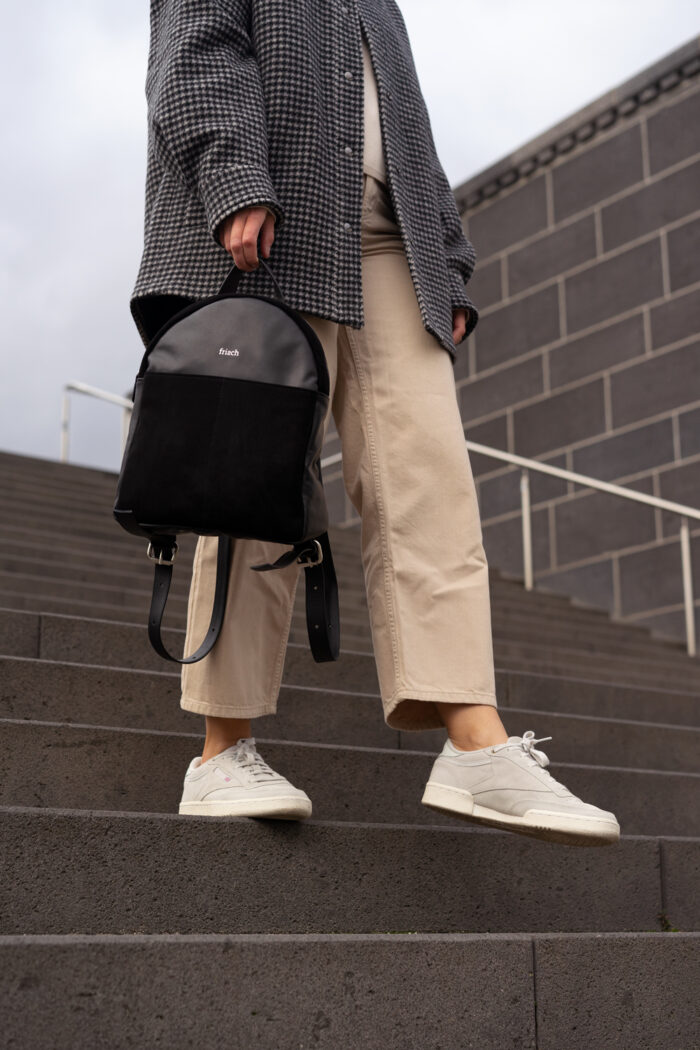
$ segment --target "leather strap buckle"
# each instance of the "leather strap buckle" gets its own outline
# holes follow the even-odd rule
[[[152,542],[149,542],[147,553],[148,558],[160,565],[173,565],[178,549],[178,544],[175,542],[161,546],[158,546],[157,551]],[[164,557],[164,551],[170,549],[170,558]]]
[[[311,541],[315,546],[315,552],[316,556],[314,560],[312,560],[305,556],[313,552],[308,548],[305,548],[299,555],[296,560],[299,563],[306,569],[319,565],[323,562],[323,550],[321,544],[317,538]]]

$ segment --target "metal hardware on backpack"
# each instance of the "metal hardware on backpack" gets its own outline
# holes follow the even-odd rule
[[[339,617],[337,584],[327,529],[328,517],[320,466],[323,424],[328,409],[330,382],[323,348],[310,324],[286,302],[268,264],[260,257],[281,298],[237,294],[240,272],[234,265],[217,294],[194,302],[175,313],[148,343],[134,386],[134,407],[118,480],[114,516],[123,529],[149,540],[147,555],[154,563],[154,583],[148,628],[151,645],[163,657],[181,664],[197,662],[210,652],[219,637],[225,609],[234,539],[260,539],[292,546],[274,562],[250,567],[256,571],[273,571],[297,562],[305,568],[307,626],[312,654],[317,662],[336,660],[339,654]],[[217,573],[211,622],[205,638],[196,651],[183,659],[172,656],[162,643],[161,626],[177,550],[177,534],[218,535]]]

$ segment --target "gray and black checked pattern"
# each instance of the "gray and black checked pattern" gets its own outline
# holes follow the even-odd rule
[[[470,309],[468,335],[479,317],[464,288],[475,266],[475,251],[463,232],[454,196],[438,158],[404,20],[395,0],[151,0],[151,34],[146,86],[148,109],[148,148],[143,256],[131,299],[132,314],[145,343],[162,321],[163,294],[193,299],[216,293],[233,262],[214,236],[221,219],[246,206],[264,203],[276,213],[275,238],[269,261],[289,305],[358,329],[363,325],[360,228],[363,178],[363,78],[361,31],[366,35],[376,77],[388,182],[424,325],[454,357],[451,308],[464,305]],[[275,296],[274,284],[262,267],[242,274],[238,291]]]

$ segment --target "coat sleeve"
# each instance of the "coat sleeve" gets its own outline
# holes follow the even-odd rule
[[[149,57],[146,84],[149,130],[155,151],[165,169],[196,192],[203,203],[213,238],[222,219],[244,207],[255,205],[265,206],[276,215],[278,227],[284,222],[284,213],[270,179],[265,106],[259,68],[248,30],[250,0],[151,0]]]
[[[434,158],[434,166],[446,258],[450,276],[451,308],[465,307],[468,311],[465,339],[474,329],[478,321],[478,311],[466,293],[466,285],[474,271],[476,259],[475,249],[464,233],[455,197],[441,163],[435,153]]]

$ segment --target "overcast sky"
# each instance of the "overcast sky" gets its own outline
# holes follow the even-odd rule
[[[61,385],[74,378],[123,395],[131,388],[143,348],[127,307],[141,254],[145,160],[145,77],[148,42],[148,4],[143,0],[42,0],[21,4],[6,0],[3,12],[0,95],[5,160],[0,168],[0,240],[2,256],[2,386],[0,394],[0,449],[58,459]],[[698,34],[700,22],[696,0],[588,0],[584,4],[561,0],[398,0],[406,21],[440,157],[453,187]],[[74,462],[119,469],[119,408],[74,396],[71,458]]]

